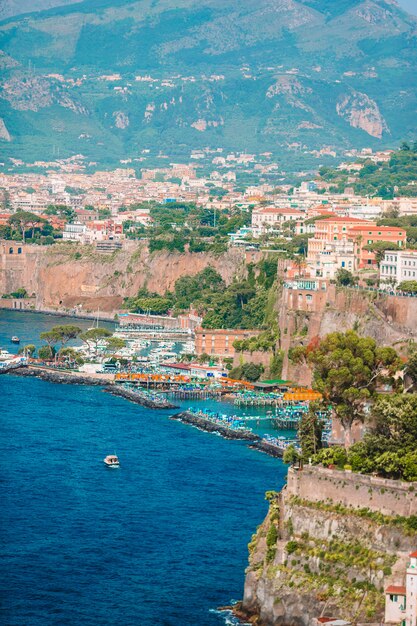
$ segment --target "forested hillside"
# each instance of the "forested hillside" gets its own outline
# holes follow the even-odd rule
[[[328,145],[339,150],[352,146],[386,146],[412,136],[417,99],[414,84],[417,65],[416,19],[402,11],[395,3],[379,0],[231,0],[226,3],[215,0],[167,0],[150,4],[142,0],[89,0],[3,21],[0,30],[0,64],[3,77],[0,87],[0,138],[3,153],[28,159],[46,158],[59,149],[60,156],[82,153],[103,163],[138,154],[143,149],[164,150],[171,156],[188,154],[192,147],[210,146],[261,152],[266,149],[291,160]]]

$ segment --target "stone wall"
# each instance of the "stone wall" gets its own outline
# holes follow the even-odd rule
[[[326,501],[354,508],[368,508],[373,511],[392,516],[398,515],[403,516],[417,515],[417,494],[412,483],[391,480],[344,471],[327,469],[315,466],[307,466],[301,471],[290,468],[288,472],[286,495],[294,495],[312,502]]]

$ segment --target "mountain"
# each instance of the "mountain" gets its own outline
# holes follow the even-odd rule
[[[7,19],[0,24],[0,67],[3,78],[0,85],[0,118],[3,122],[0,138],[3,153],[24,159],[50,158],[54,146],[64,156],[80,153],[103,163],[137,155],[143,149],[167,152],[170,156],[189,153],[190,148],[206,146],[255,151],[271,151],[283,157],[330,147],[338,150],[359,146],[387,147],[414,136],[417,105],[415,82],[417,67],[417,19],[403,11],[394,0],[199,0],[87,0],[75,3],[67,0],[66,5]],[[58,4],[60,0],[39,0],[36,9]]]

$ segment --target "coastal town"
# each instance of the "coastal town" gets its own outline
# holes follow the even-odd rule
[[[1,621],[8,626],[411,626],[417,626],[417,134],[416,130],[417,10],[412,0],[163,0],[5,0],[0,5],[0,427],[3,440],[0,523],[3,549]]]
[[[404,144],[400,150],[374,154],[364,149],[358,158],[295,186],[261,184],[238,190],[233,170],[227,159],[214,158],[216,169],[209,177],[200,177],[194,163],[137,172],[129,168],[86,174],[79,165],[44,174],[2,174],[3,204],[1,216],[1,307],[15,316],[38,311],[50,314],[49,329],[24,341],[18,336],[18,321],[0,355],[0,373],[61,384],[96,386],[109,394],[162,413],[187,426],[245,444],[251,449],[283,460],[295,470],[328,468],[326,476],[375,474],[381,482],[378,493],[417,480],[414,444],[397,443],[404,453],[365,451],[374,429],[367,416],[385,401],[388,417],[401,406],[415,417],[417,318],[417,206],[415,195],[384,197],[359,195],[354,189],[364,168],[374,172],[399,158],[414,159],[414,148]],[[384,567],[385,623],[416,626],[415,551],[406,539],[395,569]],[[267,537],[276,535],[276,546],[257,565],[251,556],[250,569],[280,562],[282,584],[288,584],[286,569],[290,545],[300,545],[292,533],[280,533],[268,519]],[[316,608],[305,610],[311,623],[350,624],[360,604],[360,588],[346,581],[353,607],[341,610],[336,601],[330,603],[333,613],[324,618]],[[82,288],[57,283],[54,268],[57,261],[71,275],[88,262],[90,277]],[[237,616],[251,620],[255,590],[250,581],[243,603],[231,609]],[[370,572],[368,602],[381,615],[381,580]],[[166,271],[156,286],[142,277],[158,270],[165,255]],[[387,503],[375,507],[368,501],[368,509],[405,520]],[[290,506],[289,486],[285,495],[271,499],[272,511],[280,497],[283,510]],[[406,516],[411,525],[416,516],[415,499],[409,491],[410,508]],[[336,191],[333,182],[339,173],[349,186]],[[181,258],[188,268],[167,278]],[[330,496],[335,506],[352,505],[349,499]],[[54,325],[54,315],[67,315],[59,323]],[[42,289],[37,277],[42,263]],[[119,467],[118,456],[108,461]],[[126,271],[135,277],[126,283]],[[335,367],[341,372],[333,381]]]

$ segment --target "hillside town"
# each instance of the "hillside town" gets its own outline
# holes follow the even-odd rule
[[[0,402],[3,472],[0,512],[2,623],[9,626],[417,626],[417,132],[417,0],[188,0],[3,0],[0,4]]]

